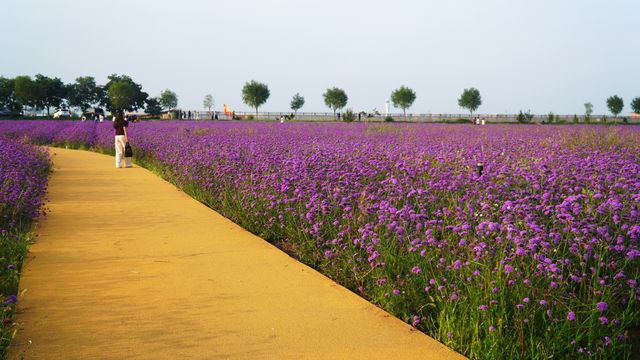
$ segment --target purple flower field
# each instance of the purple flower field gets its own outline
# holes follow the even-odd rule
[[[28,234],[31,223],[41,213],[50,166],[48,152],[25,141],[7,138],[0,132],[0,297],[2,314],[0,316],[0,358],[4,358],[6,349],[12,337],[12,327],[11,317],[14,311],[14,304],[17,299],[16,295],[21,265],[27,250]]]
[[[129,132],[137,162],[150,168],[216,210],[404,320],[471,358],[494,359],[535,358],[630,358],[635,349],[639,325],[640,223],[640,127],[495,125],[487,126],[419,124],[336,124],[201,122],[145,122],[131,125]],[[110,123],[0,121],[0,132],[13,137],[30,137],[36,142],[113,152],[113,133]],[[484,164],[479,177],[477,163]]]

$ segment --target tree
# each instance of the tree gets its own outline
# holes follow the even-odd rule
[[[104,105],[112,112],[116,110],[127,110],[131,111],[143,108],[148,97],[147,93],[142,91],[142,86],[134,82],[129,76],[112,74],[108,77],[109,81],[104,85],[104,92],[99,95],[101,99],[100,103]]]
[[[640,97],[633,98],[630,104],[631,107],[633,112],[636,113],[640,113]]]
[[[75,79],[75,83],[68,86],[68,95],[67,97],[69,106],[77,107],[84,111],[86,109],[90,107],[94,104],[100,101],[100,93],[101,91],[97,85],[94,78],[90,76],[80,77]]]
[[[585,109],[585,113],[586,117],[590,118],[593,112],[593,105],[589,102],[588,102],[584,104]]]
[[[585,111],[585,117],[584,119],[586,123],[590,123],[591,121],[591,116],[593,112],[593,107],[592,103],[588,102],[586,103],[584,103]]]
[[[22,111],[22,106],[17,100],[15,96],[14,87],[15,82],[14,79],[5,78],[0,76],[0,109],[6,109],[18,112]]]
[[[97,103],[102,107],[109,109],[110,107],[109,99],[108,95],[107,86],[106,84],[102,86],[98,86],[96,90],[98,91],[96,93],[97,97]]]
[[[614,119],[621,112],[624,106],[624,104],[623,99],[616,95],[612,96],[607,99],[607,106],[612,114],[614,115]]]
[[[477,110],[482,103],[482,99],[478,90],[474,88],[464,89],[464,90],[461,96],[458,100],[458,103],[460,107],[468,109],[470,112],[470,116],[472,116],[474,111]]]
[[[173,109],[177,107],[178,103],[178,98],[175,92],[172,91],[168,89],[164,89],[166,90],[161,91],[159,99],[160,105],[165,109]]]
[[[399,108],[403,110],[404,117],[406,117],[406,109],[411,107],[416,98],[415,92],[411,89],[402,85],[401,87],[395,90],[391,94],[391,99],[394,107]]]
[[[344,90],[334,87],[326,90],[323,95],[325,104],[332,109],[334,114],[335,119],[336,110],[344,108],[347,104],[348,100],[348,97]]]
[[[108,88],[108,93],[109,101],[110,105],[113,110],[132,110],[133,108],[132,102],[135,97],[136,90],[134,86],[128,82],[123,80],[116,80],[111,83]]]
[[[14,80],[14,92],[16,100],[21,104],[34,108],[38,105],[38,100],[41,96],[41,90],[29,76],[17,76]]]
[[[214,105],[214,100],[212,95],[211,94],[207,94],[204,98],[203,102],[203,106],[208,109],[209,114],[211,111],[211,109]]]
[[[270,92],[267,85],[253,80],[250,82],[246,82],[242,90],[242,98],[244,103],[256,109],[256,115],[257,115],[259,106],[260,106],[266,102],[270,95]]]
[[[47,109],[47,115],[51,116],[50,109],[52,107],[56,108],[61,106],[67,95],[67,88],[59,78],[50,78],[41,74],[35,76],[35,85],[38,89],[39,96],[37,100],[38,106]]]
[[[304,106],[305,102],[305,98],[298,93],[296,93],[292,98],[290,105],[291,109],[297,114],[297,111]]]
[[[151,97],[153,98],[148,98],[146,101],[146,105],[145,112],[152,115],[160,115],[162,112],[162,107],[161,107],[159,99],[156,97]]]

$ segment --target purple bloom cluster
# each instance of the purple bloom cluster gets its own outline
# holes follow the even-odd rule
[[[27,142],[8,138],[0,133],[0,233],[7,233],[11,230],[30,223],[40,212],[46,187],[50,165],[49,156],[45,149],[39,148]]]
[[[131,125],[130,134],[139,162],[153,165],[166,178],[246,228],[294,253],[297,257],[468,356],[485,358],[562,357],[578,352],[623,356],[630,347],[623,335],[639,322],[640,224],[640,131],[637,127],[541,126],[497,126],[483,127],[439,125],[284,124],[215,122],[149,122]],[[87,146],[110,152],[114,138],[110,124],[90,125],[73,124],[73,131],[58,123],[50,125],[51,143],[85,141]],[[19,130],[20,125],[6,125],[13,135],[28,136],[41,142],[43,131]],[[484,163],[484,172],[478,177],[475,164]]]

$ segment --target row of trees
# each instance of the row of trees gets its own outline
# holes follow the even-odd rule
[[[617,95],[613,95],[606,100],[607,107],[612,114],[616,117],[621,113],[624,108],[624,100]],[[631,110],[635,113],[640,113],[640,97],[636,97],[630,102]],[[585,110],[585,118],[590,119],[593,112],[593,104],[589,102],[584,104]]]
[[[242,92],[242,96],[243,102],[254,109],[258,114],[258,108],[264,104],[270,96],[270,92],[266,84],[252,80],[244,85]],[[335,115],[337,111],[346,107],[348,100],[348,96],[344,90],[336,87],[326,89],[323,95],[325,105],[331,109]],[[411,107],[416,98],[415,92],[410,88],[403,85],[391,93],[391,100],[394,107],[402,109],[406,117],[406,109]],[[458,101],[459,106],[468,110],[472,114],[482,103],[480,92],[474,88],[465,89]],[[305,99],[297,92],[293,97],[290,104],[291,109],[296,113],[305,104]]]
[[[151,97],[135,82],[127,75],[110,75],[106,84],[98,85],[93,77],[78,77],[72,84],[65,84],[58,78],[52,78],[39,74],[32,78],[28,76],[18,76],[12,79],[0,77],[0,108],[20,112],[25,106],[34,109],[45,109],[50,116],[52,109],[66,106],[84,109],[94,106],[106,107],[110,112],[118,109],[131,111],[142,109],[151,114],[158,114],[164,109],[175,109],[178,104],[178,97],[175,92],[168,89],[163,90],[158,97]],[[242,91],[242,101],[257,111],[270,98],[270,90],[266,84],[253,80],[244,84]],[[403,85],[391,93],[390,98],[394,107],[401,109],[406,117],[406,110],[412,106],[416,98],[415,90]],[[323,94],[324,102],[334,113],[346,107],[349,98],[343,89],[333,87],[327,89]],[[463,91],[458,101],[460,107],[468,110],[472,116],[482,103],[480,92],[475,88],[468,88]],[[615,117],[621,113],[624,107],[623,99],[616,95],[607,98],[606,105]],[[304,106],[306,99],[297,92],[293,97],[290,104],[291,109],[296,112]],[[205,96],[203,104],[210,112],[215,102],[211,94]],[[631,101],[632,110],[640,114],[640,96]],[[590,116],[594,107],[588,102],[585,106],[585,115]]]
[[[110,75],[106,84],[98,85],[92,76],[78,77],[72,84],[65,84],[58,78],[52,78],[39,74],[33,78],[26,76],[18,76],[12,79],[0,77],[0,109],[7,109],[17,112],[23,111],[25,107],[33,109],[43,109],[47,111],[47,115],[51,115],[51,109],[63,107],[76,107],[83,110],[95,106],[103,107],[113,111],[118,109],[131,111],[142,109],[151,114],[158,114],[164,109],[177,107],[177,95],[168,89],[161,92],[159,97],[151,97],[142,90],[142,86],[134,81],[128,75]]]

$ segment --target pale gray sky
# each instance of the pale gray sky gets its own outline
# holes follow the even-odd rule
[[[10,77],[40,73],[70,82],[79,76],[94,76],[101,85],[111,73],[128,74],[153,97],[166,87],[178,93],[180,108],[201,109],[204,94],[212,93],[218,110],[226,102],[236,111],[250,110],[241,100],[241,89],[245,82],[254,79],[268,84],[272,95],[262,109],[266,111],[288,111],[292,95],[298,92],[306,98],[306,104],[301,111],[330,111],[323,103],[322,93],[330,86],[342,87],[349,96],[348,107],[358,110],[382,109],[390,93],[401,85],[412,87],[418,95],[411,112],[461,113],[456,101],[464,88],[477,87],[483,98],[480,113],[514,113],[521,109],[541,113],[584,113],[583,102],[592,101],[595,113],[606,113],[605,99],[613,93],[623,97],[627,114],[631,98],[640,96],[640,1],[636,0],[315,0],[185,0],[179,1],[157,0],[0,0],[0,76]]]

